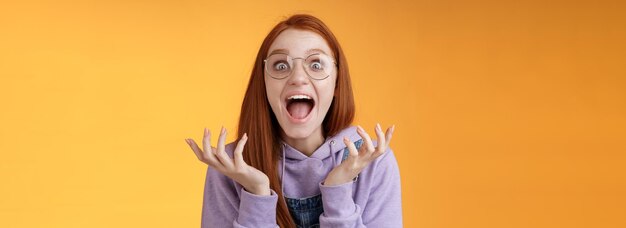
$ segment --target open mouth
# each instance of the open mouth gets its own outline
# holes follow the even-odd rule
[[[292,95],[287,98],[285,102],[286,102],[286,107],[288,115],[291,117],[292,121],[297,122],[303,122],[307,120],[307,118],[312,111],[315,105],[315,101],[310,96],[306,95]]]

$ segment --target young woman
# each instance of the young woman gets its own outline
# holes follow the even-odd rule
[[[372,140],[364,128],[350,126],[355,110],[348,68],[345,56],[336,38],[322,21],[310,15],[294,15],[273,27],[263,42],[257,55],[242,106],[238,128],[238,142],[225,145],[227,130],[222,127],[216,148],[210,145],[211,132],[205,128],[201,147],[191,139],[185,139],[199,159],[209,165],[206,177],[201,227],[402,227],[400,177],[396,160],[389,146],[394,127],[388,128],[385,134],[378,123],[374,129],[376,140]]]

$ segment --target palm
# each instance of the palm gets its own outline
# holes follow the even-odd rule
[[[269,179],[266,174],[255,168],[245,163],[242,155],[244,146],[247,141],[247,133],[239,140],[233,153],[233,158],[230,158],[225,151],[225,145],[226,131],[223,127],[218,140],[218,144],[216,148],[210,146],[210,133],[206,128],[205,130],[203,140],[203,149],[200,149],[196,143],[191,139],[186,140],[198,158],[198,159],[212,167],[219,172],[241,184],[245,189],[252,193],[269,195]]]
[[[378,142],[377,147],[374,147],[370,137],[359,125],[357,132],[362,137],[365,142],[364,145],[358,151],[353,143],[346,138],[344,138],[344,142],[347,146],[350,153],[347,159],[329,173],[324,183],[326,185],[336,185],[348,182],[354,178],[366,167],[377,158],[384,154],[388,147],[395,127],[393,126],[387,129],[386,134],[383,134],[382,130],[378,124],[376,125],[375,131],[377,135]]]

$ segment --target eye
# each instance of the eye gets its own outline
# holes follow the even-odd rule
[[[289,67],[286,63],[282,62],[278,62],[274,64],[274,70],[279,71],[284,71],[288,69]]]
[[[314,62],[310,64],[310,68],[313,70],[321,70],[323,69],[323,65],[319,62]]]

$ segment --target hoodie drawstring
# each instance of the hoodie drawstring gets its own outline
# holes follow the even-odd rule
[[[286,148],[284,147],[286,147],[285,143],[281,143],[282,149],[282,159],[281,164],[282,162],[281,173],[281,192],[283,195],[284,197],[284,187],[285,171],[286,161],[285,163],[286,157],[286,151],[285,153]],[[333,162],[333,168],[338,166],[337,165],[335,155],[333,152],[333,145],[336,143],[333,139],[329,145],[330,149],[329,148],[331,158]]]
[[[284,183],[285,175],[284,177],[285,165],[286,164],[285,161],[286,158],[285,153],[285,145],[283,142],[282,147],[283,147],[282,154],[282,163],[281,180],[281,193],[284,197]]]
[[[330,155],[332,159],[333,163],[333,167],[336,167],[337,165],[335,155],[333,154],[332,145],[336,143],[335,142],[333,139],[329,145],[330,149],[329,148],[330,152]]]

